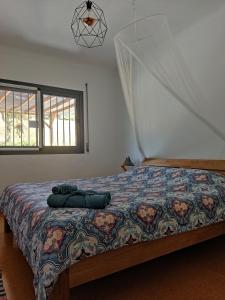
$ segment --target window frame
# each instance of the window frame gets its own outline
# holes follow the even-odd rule
[[[44,85],[29,83],[25,82],[15,81],[4,79],[0,79],[1,84],[21,86],[21,90],[25,86],[32,88],[36,88],[40,97],[40,108],[37,105],[37,110],[40,109],[39,115],[39,130],[40,130],[39,135],[40,139],[39,143],[39,147],[26,147],[27,149],[23,147],[8,147],[5,151],[3,146],[0,150],[0,155],[9,155],[42,154],[85,154],[84,147],[84,102],[83,91],[74,90]],[[43,103],[43,95],[45,94],[54,96],[76,98],[76,114],[75,116],[77,128],[77,146],[44,146],[43,143],[44,134]],[[8,149],[11,148],[11,150]]]

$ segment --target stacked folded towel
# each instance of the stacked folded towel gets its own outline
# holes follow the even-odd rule
[[[48,196],[47,202],[50,207],[59,208],[67,207],[70,208],[86,208],[99,209],[103,209],[110,203],[111,197],[111,196],[109,192],[98,192],[90,190],[78,190],[77,186],[65,185],[59,185],[52,188],[52,194]]]
[[[52,193],[55,194],[61,194],[65,195],[66,194],[70,194],[77,191],[78,189],[79,188],[75,185],[61,184],[63,185],[54,186],[52,189]]]

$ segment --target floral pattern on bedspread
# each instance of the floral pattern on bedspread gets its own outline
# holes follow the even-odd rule
[[[132,171],[113,176],[95,178],[87,180],[75,180],[56,182],[48,182],[32,184],[17,184],[7,187],[2,194],[0,201],[0,208],[6,217],[18,244],[34,273],[34,286],[38,300],[46,300],[60,273],[71,265],[85,258],[111,250],[135,243],[161,238],[170,235],[191,230],[214,223],[225,220],[225,177],[209,171],[156,167],[139,167]],[[104,210],[82,209],[57,209],[49,208],[46,201],[52,187],[57,184],[64,183],[75,184],[81,189],[89,189],[99,191],[110,191],[112,196],[111,203]]]

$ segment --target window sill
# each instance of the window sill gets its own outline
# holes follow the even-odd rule
[[[26,148],[20,149],[8,149],[10,148],[0,150],[0,156],[3,155],[33,155],[52,154],[85,154],[84,147],[45,147],[40,149],[38,148],[30,148],[24,149]]]

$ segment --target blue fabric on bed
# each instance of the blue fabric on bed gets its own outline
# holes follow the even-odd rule
[[[52,193],[55,194],[64,194],[62,195],[70,194],[77,191],[78,189],[79,188],[75,185],[61,184],[63,185],[58,185],[53,187],[52,189]]]
[[[110,203],[111,197],[111,196],[109,192],[105,192],[87,191],[78,190],[74,192],[69,194],[52,194],[48,196],[47,202],[50,207],[59,208],[82,208],[99,209],[103,209]]]
[[[73,264],[83,259],[132,244],[157,239],[192,230],[225,220],[225,177],[209,171],[156,167],[140,167],[128,172],[114,176],[102,177],[82,180],[76,179],[71,181],[16,184],[5,188],[0,199],[0,209],[6,217],[18,245],[31,267],[34,274],[34,285],[37,300],[46,300],[60,273]],[[67,208],[55,209],[48,206],[46,200],[53,187],[60,184],[77,185],[81,190],[109,191],[112,197],[110,204],[103,210]]]

